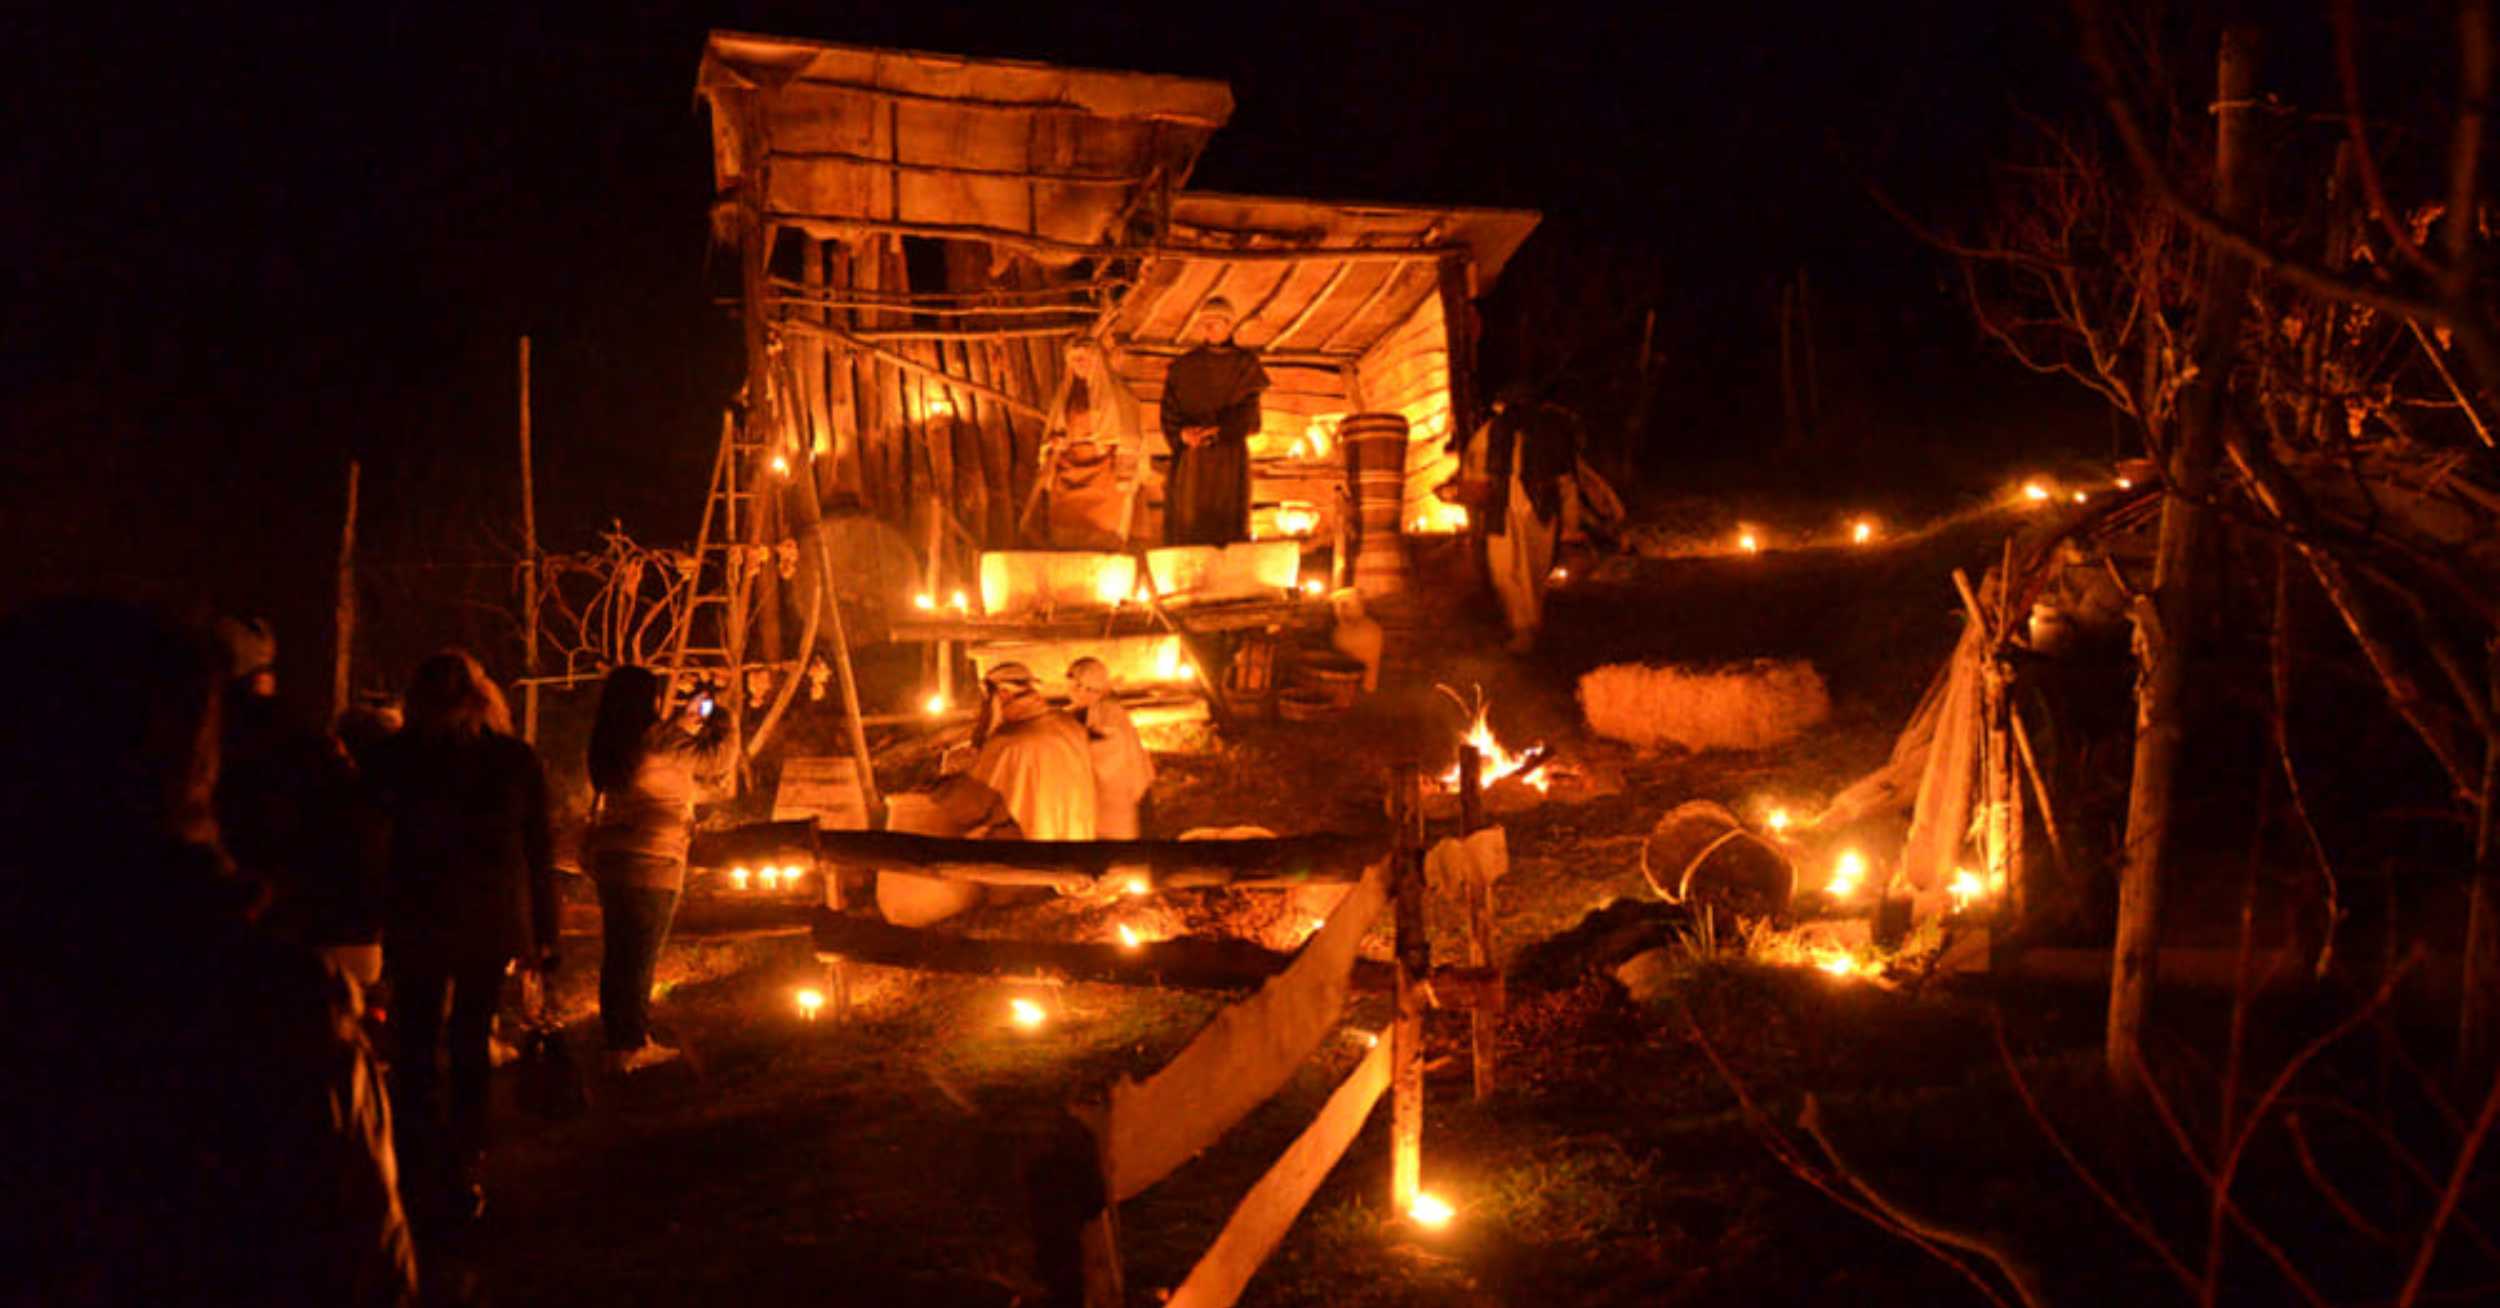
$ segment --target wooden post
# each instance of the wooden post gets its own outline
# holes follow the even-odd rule
[[[354,562],[361,463],[352,459],[348,462],[344,518],[338,556],[334,621],[334,662],[330,721],[335,724],[346,712],[350,704],[352,651],[356,621],[355,571]]]
[[[1402,1216],[1411,1210],[1420,1192],[1420,1151],[1424,1113],[1422,1055],[1424,979],[1430,974],[1430,947],[1426,930],[1419,830],[1422,818],[1416,764],[1399,763],[1392,773],[1390,800],[1393,828],[1392,877],[1394,952],[1396,957],[1395,1014],[1392,1025],[1391,1084],[1393,1099],[1391,1201],[1393,1211]]]
[[[1497,1039],[1500,1011],[1479,1006],[1470,1015],[1474,1098],[1480,1103],[1490,1097],[1496,1087]],[[1473,875],[1466,886],[1469,921],[1469,964],[1488,969],[1494,961],[1492,886],[1488,877]],[[1460,748],[1461,812],[1462,835],[1471,835],[1485,827],[1481,787],[1482,755],[1477,748],[1469,744]]]
[[[524,553],[523,579],[524,666],[526,679],[523,684],[523,739],[534,745],[538,737],[540,690],[539,682],[540,560],[535,530],[531,382],[531,340],[524,334],[518,344],[518,431],[521,500]]]
[[[873,825],[882,823],[882,803],[873,768],[873,760],[867,744],[852,657],[835,578],[834,563],[825,525],[820,520],[810,530],[811,545],[816,559],[822,606],[826,613],[852,753],[857,765],[864,806]],[[808,477],[806,495],[813,499],[813,479]]]
[[[2249,261],[2218,246],[2208,246],[2209,275],[2199,293],[2193,377],[2179,406],[2179,429],[2170,450],[2152,596],[2136,605],[2137,646],[2142,665],[2104,1056],[2112,1082],[2127,1093],[2139,1090],[2146,1076],[2141,1038],[2154,992],[2175,787],[2186,738],[2190,658],[2207,605],[2203,595],[2214,567],[2210,499],[2223,438],[2225,392],[2250,278]],[[2259,36],[2254,28],[2233,25],[2222,32],[2219,51],[2215,161],[2216,213],[2225,224],[2243,225],[2255,208],[2256,178],[2250,138],[2255,116]]]
[[[2469,902],[2460,1017],[2459,1067],[2469,1077],[2488,1075],[2500,1029],[2500,823],[2496,823],[2495,807],[2500,805],[2500,731],[2487,736],[2483,771],[2478,799],[2474,871]],[[2495,642],[2487,653],[2487,692],[2496,720],[2500,720],[2500,642]]]

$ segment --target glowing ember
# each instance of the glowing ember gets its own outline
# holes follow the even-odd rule
[[[813,988],[800,988],[795,995],[795,1001],[805,1020],[814,1021],[826,998],[820,990]]]
[[[2050,498],[2051,493],[2045,484],[2036,479],[2024,482],[2020,492],[2024,498],[2034,503],[2045,502]]]
[[[1141,939],[1135,930],[1127,924],[1119,924],[1116,929],[1120,944],[1123,948],[1134,950],[1140,947],[1142,943]]]
[[[1957,869],[1947,888],[1955,912],[1966,912],[1985,896],[1986,890],[1980,878],[1968,869]]]
[[[1851,538],[1854,544],[1867,544],[1875,537],[1875,523],[1870,519],[1859,519],[1852,525]]]
[[[1740,529],[1740,534],[1737,540],[1737,548],[1742,552],[1748,554],[1758,553],[1761,547],[1760,538],[1754,530],[1748,527]]]
[[[937,607],[934,598],[927,592],[914,595],[913,602],[915,608],[925,611],[932,611]]]
[[[1418,1194],[1409,1210],[1409,1217],[1420,1226],[1435,1229],[1447,1226],[1455,1215],[1455,1210],[1447,1201],[1428,1192]]]
[[[1038,1029],[1046,1021],[1047,1013],[1040,1004],[1026,998],[1015,998],[1010,1001],[1010,1018],[1015,1025],[1028,1029]]]
[[[1527,750],[1514,754],[1504,749],[1489,726],[1489,702],[1478,687],[1473,707],[1446,686],[1437,688],[1469,716],[1469,723],[1461,738],[1462,747],[1473,747],[1480,756],[1479,784],[1485,788],[1505,779],[1514,779],[1543,793],[1550,793],[1551,779],[1542,759],[1530,765],[1540,746],[1532,744]],[[1460,763],[1455,762],[1440,780],[1444,789],[1455,790],[1461,785]]]
[[[923,707],[925,713],[931,716],[938,716],[948,712],[949,704],[945,695],[937,693],[931,693],[924,702]]]
[[[730,875],[732,884],[735,889],[743,891],[747,889],[752,874],[748,868],[741,866],[732,868]]]
[[[1826,894],[1835,899],[1846,899],[1854,896],[1866,878],[1868,869],[1866,861],[1855,849],[1842,852],[1835,863],[1833,873],[1825,889]]]

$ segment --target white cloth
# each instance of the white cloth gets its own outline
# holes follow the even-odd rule
[[[1507,490],[1508,501],[1502,533],[1486,535],[1489,572],[1512,636],[1512,648],[1524,651],[1531,646],[1541,621],[1544,592],[1554,559],[1562,522],[1539,518],[1515,468]],[[1563,479],[1563,504],[1573,504],[1575,489],[1570,478]]]
[[[1086,731],[1096,794],[1096,839],[1136,839],[1139,835],[1139,807],[1155,776],[1154,764],[1127,709],[1107,694],[1086,709],[1081,720]]]
[[[1000,725],[982,747],[971,768],[971,775],[998,792],[1027,840],[1091,840],[1096,836],[1096,792],[1086,730],[1074,718],[1053,709]]]

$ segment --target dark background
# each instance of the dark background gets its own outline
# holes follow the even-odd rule
[[[1864,199],[1862,173],[1928,213],[1966,213],[2018,124],[2011,105],[2060,112],[2081,80],[2058,7],[1943,0],[1886,6],[1765,2],[1619,16],[1601,8],[1004,5],[997,7],[653,2],[582,5],[244,7],[225,13],[63,6],[0,16],[15,61],[5,153],[5,462],[0,464],[1,603],[56,589],[99,588],[278,619],[292,689],[325,687],[330,589],[346,460],[364,460],[360,682],[393,681],[433,643],[462,638],[510,671],[509,579],[517,540],[514,341],[533,335],[541,543],[550,550],[586,549],[611,519],[650,542],[690,539],[739,348],[706,232],[710,135],[692,83],[708,27],[1225,78],[1239,103],[1193,180],[1214,190],[1533,207],[1547,216],[1486,305],[1491,380],[1531,376],[1587,412],[1601,442],[1631,453],[1649,490],[1707,493],[1768,481],[1834,494],[1889,480],[1902,495],[1961,490],[2045,450],[2106,448],[2107,432],[2076,391],[2024,375],[1980,346],[1936,257]],[[1780,283],[1802,269],[1811,281],[1831,451],[1808,461],[1759,458],[1780,429],[1775,322]],[[1657,397],[1640,424],[1628,412],[1643,310],[1656,309]]]

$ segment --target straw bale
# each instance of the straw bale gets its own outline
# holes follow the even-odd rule
[[[1582,676],[1578,693],[1588,725],[1600,735],[1645,747],[1670,744],[1697,751],[1711,749],[1761,750],[1787,742],[1829,717],[1830,699],[1822,678],[1810,662],[1765,659],[1725,666],[1615,664],[1600,667]]]

